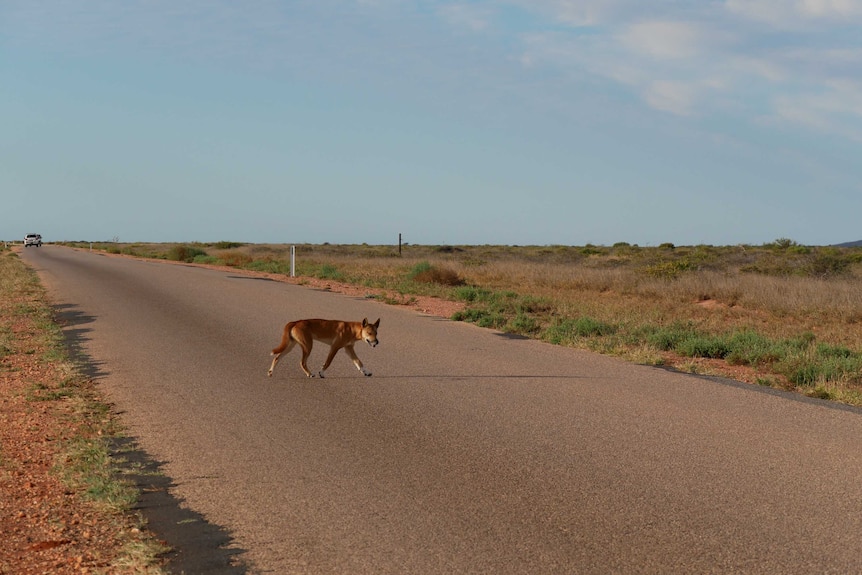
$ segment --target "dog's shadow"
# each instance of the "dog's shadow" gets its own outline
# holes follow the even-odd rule
[[[289,374],[282,378],[288,380],[313,381],[357,381],[367,383],[372,383],[376,380],[403,380],[428,379],[457,381],[476,380],[569,380],[591,379],[587,376],[569,375],[547,375],[525,374],[483,374],[479,375],[439,374],[432,374],[376,375],[365,377],[350,375],[333,375],[327,374],[325,378],[316,377],[310,378]]]

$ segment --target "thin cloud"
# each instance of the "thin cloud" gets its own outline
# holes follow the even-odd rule
[[[644,92],[644,97],[651,107],[656,109],[665,111],[680,115],[686,115],[690,114],[696,97],[696,90],[693,85],[678,82],[666,81],[655,81],[646,86]]]
[[[707,36],[707,31],[697,24],[685,22],[665,21],[646,21],[633,24],[622,31],[617,38],[632,53],[645,55],[662,60],[683,60],[698,56],[704,50],[704,41]]]
[[[810,127],[819,131],[835,134],[862,143],[862,82],[845,80],[832,82],[819,91],[792,95],[782,95],[775,98],[775,117]]]
[[[439,9],[439,14],[451,25],[458,28],[465,28],[474,32],[481,32],[490,28],[491,24],[492,11],[485,7],[471,4],[454,4],[443,6]]]
[[[858,121],[858,112],[852,103],[858,94],[846,84],[862,75],[862,39],[852,26],[862,22],[862,3],[857,0],[727,0],[723,2],[678,3],[671,0],[647,4],[632,1],[577,3],[578,16],[573,18],[569,2],[539,1],[535,10],[553,19],[547,26],[555,31],[524,34],[521,62],[534,66],[544,65],[570,76],[587,74],[615,82],[637,94],[646,106],[669,114],[706,116],[729,108],[748,115],[752,123],[771,116],[773,120],[855,139],[855,130],[846,128],[847,120]],[[585,24],[592,25],[591,34],[582,33]]]
[[[229,2],[173,4],[164,0],[120,2],[58,2],[51,6],[21,1],[6,3],[0,23],[4,43],[53,46],[64,53],[98,51],[108,44],[119,53],[126,47],[208,62],[212,60],[330,77],[338,79],[374,75],[386,82],[407,78],[426,86],[449,82],[455,91],[472,77],[482,76],[481,84],[494,94],[493,81],[508,86],[518,86],[519,74],[541,70],[544,93],[575,89],[590,90],[609,82],[639,98],[645,108],[682,116],[705,117],[731,109],[753,123],[763,118],[825,132],[847,135],[846,123],[860,120],[852,101],[859,93],[847,86],[862,75],[862,39],[857,30],[862,21],[862,0],[707,0],[695,3],[683,0],[499,0],[446,2],[430,10],[411,0],[359,0],[350,6],[326,1],[289,3],[255,2],[239,9]],[[452,41],[474,33],[469,49]],[[457,32],[447,39],[436,33],[441,25]],[[512,69],[519,63],[531,70]]]
[[[857,0],[726,0],[725,6],[729,12],[741,17],[765,23],[776,28],[794,28],[813,23],[826,22],[830,21],[847,24],[849,20],[862,20],[862,4]]]

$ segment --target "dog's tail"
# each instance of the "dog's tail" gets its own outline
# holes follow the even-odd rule
[[[291,322],[285,325],[282,338],[280,345],[272,350],[272,355],[280,354],[282,352],[286,349],[291,339],[291,332],[293,328],[297,322]]]

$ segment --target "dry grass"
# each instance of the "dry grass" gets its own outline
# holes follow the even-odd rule
[[[0,548],[0,573],[147,573],[155,575],[163,572],[157,556],[167,549],[143,528],[142,519],[132,508],[138,496],[135,487],[120,476],[120,469],[112,459],[109,439],[120,434],[118,421],[100,397],[93,382],[82,375],[79,365],[70,358],[39,279],[15,254],[0,247],[0,406],[0,521],[4,544]]]

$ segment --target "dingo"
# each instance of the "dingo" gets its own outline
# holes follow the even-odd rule
[[[328,367],[338,351],[343,348],[359,371],[366,376],[372,376],[371,372],[366,370],[354,351],[354,344],[358,341],[365,341],[374,348],[378,343],[377,330],[381,319],[372,324],[368,322],[367,318],[359,322],[317,319],[308,319],[287,323],[284,329],[281,344],[272,350],[273,360],[268,372],[270,377],[282,354],[289,353],[298,342],[302,350],[302,355],[300,363],[302,369],[308,377],[314,377],[307,367],[307,359],[311,352],[314,339],[331,345],[327,359],[319,373],[319,377],[324,378],[324,372]]]

